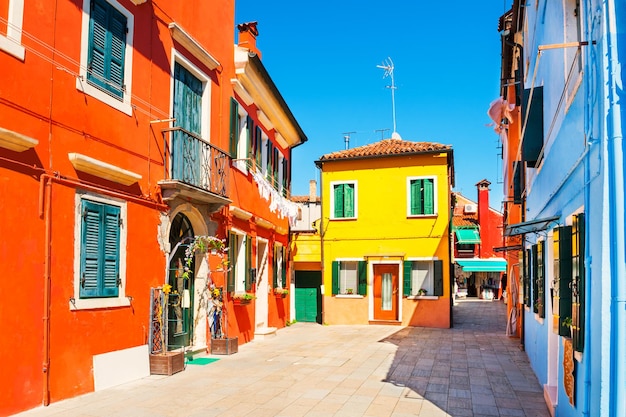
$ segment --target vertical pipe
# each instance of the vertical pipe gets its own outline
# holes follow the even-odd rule
[[[622,122],[621,117],[621,107],[619,96],[623,88],[620,77],[621,69],[618,53],[618,45],[617,23],[618,19],[616,1],[605,1],[606,23],[606,38],[608,67],[606,71],[607,79],[607,141],[608,195],[611,282],[610,286],[611,294],[611,330],[609,336],[610,354],[609,413],[611,417],[626,416],[626,403],[623,396],[626,391],[626,364],[624,360],[626,356],[626,285],[624,267],[625,263],[624,220],[625,207],[624,202],[624,171]]]
[[[43,296],[44,300],[43,311],[43,396],[43,406],[49,405],[50,401],[49,383],[50,381],[49,373],[50,361],[50,322],[49,318],[50,312],[50,278],[51,236],[51,193],[52,179],[48,177],[45,180],[45,189],[43,205],[42,205],[45,224],[44,251],[44,277]],[[42,175],[42,181],[45,179]]]

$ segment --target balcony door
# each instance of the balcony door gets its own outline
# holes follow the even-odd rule
[[[176,120],[174,125],[201,137],[201,115],[202,105],[203,83],[188,70],[178,63],[174,65],[174,103],[173,115]],[[171,159],[172,163],[172,178],[194,186],[201,186],[202,182],[201,173],[201,147],[197,139],[180,131],[174,131],[172,141]]]

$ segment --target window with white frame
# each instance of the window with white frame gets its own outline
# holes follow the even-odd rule
[[[230,153],[233,160],[233,166],[247,173],[247,163],[250,156],[251,141],[253,133],[253,124],[252,120],[243,107],[233,98],[231,98],[230,117]]]
[[[287,269],[286,260],[287,262],[286,252],[286,248],[282,244],[276,243],[274,247],[273,270],[273,288],[287,288],[286,269]]]
[[[367,281],[367,262],[355,260],[348,260],[344,261],[332,261],[332,295],[366,295]]]
[[[350,219],[357,218],[357,181],[350,181],[348,182],[330,182],[331,192],[330,199],[331,205],[331,219]]]
[[[405,296],[442,296],[444,287],[443,278],[443,261],[439,260],[409,260],[404,261],[403,292]]]
[[[583,68],[582,55],[582,51],[580,47],[567,47],[563,48],[564,58],[564,77],[567,108],[569,107],[582,81],[582,72]],[[563,0],[564,38],[564,43],[582,42],[582,9],[580,4],[580,0]]]
[[[437,214],[436,195],[436,178],[432,177],[409,177],[407,180],[407,216],[427,216]]]
[[[129,305],[129,301],[125,296],[125,272],[126,266],[125,253],[121,248],[126,248],[126,203],[93,195],[83,194],[76,194],[76,210],[75,263],[74,297],[70,302],[70,308],[75,309],[103,308]]]
[[[229,235],[229,263],[230,269],[228,277],[227,290],[230,292],[240,293],[249,291],[251,287],[251,283],[249,270],[250,266],[251,250],[250,240],[246,234],[235,231],[231,231]]]
[[[0,10],[0,22],[4,22],[0,26],[0,49],[21,60],[24,60],[25,54],[25,48],[21,45],[24,5],[24,0],[8,0],[8,9]]]
[[[81,38],[81,63],[80,76],[75,83],[78,89],[130,115],[132,111],[130,102],[132,74],[132,60],[134,19],[133,14],[124,8],[115,0],[83,0],[83,16]]]

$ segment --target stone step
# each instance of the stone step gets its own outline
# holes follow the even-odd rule
[[[257,328],[255,331],[255,340],[261,340],[265,338],[276,336],[277,327],[263,327],[261,328]]]

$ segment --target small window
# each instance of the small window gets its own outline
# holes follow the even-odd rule
[[[353,218],[357,218],[357,208],[356,203],[357,199],[356,192],[356,182],[348,182],[346,183],[331,183],[331,218],[336,219]]]
[[[435,178],[408,178],[408,190],[407,194],[408,198],[408,216],[426,216],[436,214]]]
[[[412,261],[404,261],[403,291],[405,296],[431,296],[429,295],[439,296],[443,296],[443,260]]]
[[[252,141],[254,137],[254,125],[252,119],[233,97],[231,98],[230,113],[230,138],[229,151],[233,162],[233,166],[247,173],[247,168],[252,161],[250,160],[252,145]]]
[[[333,295],[366,295],[367,289],[367,263],[364,261],[334,261],[332,264],[332,291]]]
[[[21,45],[24,4],[24,0],[9,0],[7,9],[0,10],[0,21],[4,22],[4,27],[0,27],[0,49],[12,55],[21,60],[24,60],[25,54],[25,48]]]
[[[240,293],[250,291],[251,287],[250,265],[251,259],[251,249],[250,240],[247,235],[234,232],[229,233],[229,248],[228,253],[230,265],[230,270],[228,276],[227,291],[230,292]]]
[[[273,271],[273,288],[288,288],[288,283],[286,278],[287,266],[286,248],[280,244],[276,244],[274,248]]]

